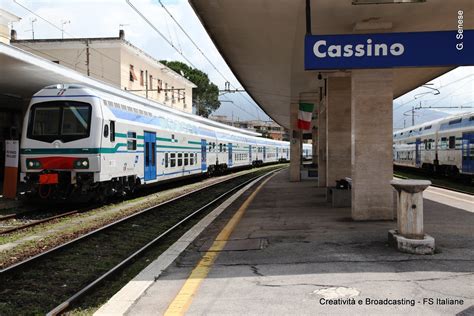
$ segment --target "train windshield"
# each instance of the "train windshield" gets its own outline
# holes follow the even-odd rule
[[[31,109],[28,128],[28,137],[32,139],[48,142],[52,142],[59,139],[63,142],[67,142],[89,137],[90,132],[91,110],[91,105],[87,103],[74,101],[49,101],[51,102],[36,103]]]

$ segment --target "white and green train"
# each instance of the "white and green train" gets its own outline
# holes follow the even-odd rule
[[[474,112],[462,113],[464,114],[455,115],[429,122],[424,123],[397,131],[393,135],[393,159],[395,165],[424,169],[427,171],[441,173],[447,175],[456,175],[461,174],[470,176],[474,176]]]
[[[21,180],[27,183],[29,190],[43,198],[67,198],[73,195],[91,195],[103,199],[109,196],[133,191],[139,186],[205,173],[211,174],[228,169],[265,164],[289,159],[289,143],[257,137],[256,133],[239,129],[186,113],[178,111],[127,93],[110,93],[82,86],[61,84],[44,88],[33,96],[24,121],[21,148]],[[311,155],[311,146],[305,144],[303,153]]]

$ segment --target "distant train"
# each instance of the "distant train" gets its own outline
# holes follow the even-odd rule
[[[44,88],[33,96],[24,121],[21,149],[21,180],[27,183],[29,190],[43,198],[67,198],[73,195],[90,195],[102,200],[110,196],[132,192],[139,186],[205,173],[212,174],[229,169],[290,160],[289,143],[254,136],[255,134],[178,111],[127,93],[110,93],[76,85],[55,85]],[[303,159],[312,155],[311,145],[303,144]]]
[[[474,176],[474,111],[421,124],[400,130],[393,134],[393,159],[395,165],[412,167],[424,169],[429,172],[434,172],[446,175],[458,175],[458,174]]]

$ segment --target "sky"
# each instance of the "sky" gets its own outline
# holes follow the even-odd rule
[[[65,38],[84,37],[106,37],[117,36],[120,28],[124,28],[126,40],[158,59],[186,61],[178,52],[179,51],[197,68],[207,73],[211,81],[223,90],[226,80],[230,82],[233,88],[242,88],[240,84],[216,49],[187,0],[162,0],[162,2],[175,18],[198,45],[219,71],[215,69],[199,52],[185,36],[162,7],[158,0],[130,0],[132,4],[148,18],[178,50],[174,49],[155,31],[123,0],[0,0],[0,7],[21,17],[21,21],[13,24],[19,39],[28,39],[32,37],[31,19],[35,18],[34,27],[35,38],[58,38],[62,36],[60,29],[63,22],[70,22],[63,25]],[[432,89],[421,87],[394,100],[394,128],[403,127],[403,119],[399,118],[402,113],[411,109],[412,105],[431,106],[467,106],[474,107],[474,67],[460,67],[430,82],[429,87],[436,89],[441,93],[435,95]],[[222,107],[213,114],[231,116],[235,120],[256,119],[268,119],[267,115],[256,105],[247,93],[229,93],[220,97]],[[472,107],[462,109],[433,109],[447,114],[474,110]],[[419,110],[417,114],[417,123],[430,119],[427,111]],[[58,29],[32,14],[29,9],[58,27]]]

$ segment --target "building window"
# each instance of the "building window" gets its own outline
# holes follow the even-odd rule
[[[173,87],[172,85],[171,90],[172,103],[175,103],[175,98],[174,89],[174,85]]]
[[[144,86],[144,71],[142,70],[140,70],[140,85],[143,86]]]
[[[162,89],[162,80],[158,79],[157,82],[158,80],[158,88],[157,86],[158,90],[158,93],[160,93]]]
[[[151,75],[149,75],[149,90],[153,90],[153,76]]]
[[[129,75],[129,79],[132,83],[133,82],[136,80],[137,80],[137,78],[134,71],[134,66],[132,65],[130,65]]]
[[[169,100],[168,99],[168,85],[169,84],[165,83],[165,101]]]
[[[183,92],[183,96],[182,101],[183,99],[184,108],[187,108],[186,99],[186,94],[184,90]]]

